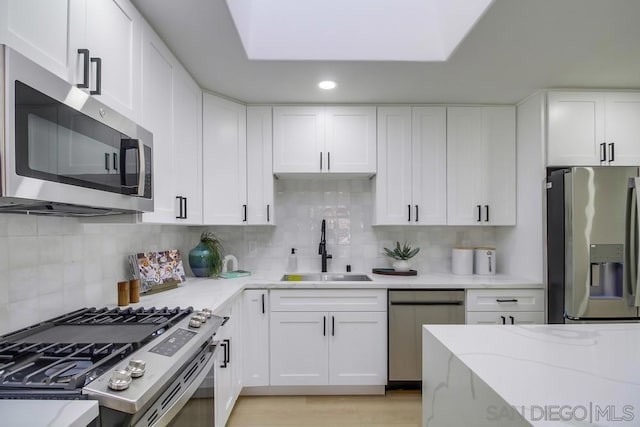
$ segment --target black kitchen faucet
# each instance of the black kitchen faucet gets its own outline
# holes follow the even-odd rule
[[[326,247],[326,222],[323,218],[321,228],[321,237],[319,247],[319,254],[322,258],[321,265],[321,272],[327,272],[327,259],[331,259],[333,255],[327,254]]]

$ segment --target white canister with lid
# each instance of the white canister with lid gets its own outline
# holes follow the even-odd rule
[[[474,248],[468,247],[459,246],[452,249],[452,270],[453,274],[464,275],[469,275],[473,274],[473,260]]]
[[[474,270],[475,274],[482,275],[496,275],[496,251],[495,247],[477,247],[474,251]]]

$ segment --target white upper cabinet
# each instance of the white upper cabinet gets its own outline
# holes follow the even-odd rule
[[[273,107],[273,173],[361,173],[372,174],[376,173],[376,107],[319,107],[315,106],[301,107]]]
[[[143,104],[142,125],[153,133],[154,141],[153,161],[154,189],[154,211],[142,215],[143,222],[172,223],[176,217],[175,208],[173,137],[173,120],[172,113],[174,68],[169,51],[150,28],[144,33],[144,44],[143,51],[144,55]]]
[[[203,93],[203,224],[229,225],[240,224],[246,224],[248,220],[247,191],[247,178],[246,167],[247,163],[246,114],[246,106],[209,94]]]
[[[142,214],[142,222],[165,223],[202,224],[202,159],[202,127],[201,122],[202,94],[199,87],[182,67],[166,46],[149,26],[145,25],[143,36],[143,62],[142,111],[141,124],[153,133],[154,139],[153,165],[154,175],[154,212]]]
[[[581,166],[614,165],[633,166],[640,165],[640,142],[638,137],[640,130],[640,93],[626,92],[560,92],[552,91],[547,94],[548,112],[547,166]]]
[[[70,66],[68,61],[69,47],[69,34],[70,0],[0,0],[0,43],[8,45],[65,80],[69,80],[71,76]]]
[[[203,210],[202,206],[203,194],[202,171],[202,92],[199,87],[183,68],[179,67],[174,71],[173,88],[173,128],[174,190],[175,222],[183,224],[202,224],[203,218]]]
[[[379,225],[410,224],[423,225],[446,224],[446,107],[378,107],[378,169],[375,181],[376,209],[374,224]]]
[[[604,92],[550,92],[547,97],[548,105],[548,134],[547,165],[552,166],[579,165],[600,165],[605,153],[601,149],[605,141],[604,132]]]
[[[103,102],[133,120],[140,120],[141,89],[141,57],[143,18],[128,0],[71,0],[71,31],[69,56],[72,70],[71,82],[75,84],[84,82],[87,64],[84,54],[78,53],[78,49],[88,49],[89,65],[89,89]]]
[[[605,141],[607,148],[607,164],[613,165],[630,166],[636,166],[640,165],[640,93],[630,93],[616,92],[605,94]]]
[[[510,105],[497,107],[447,107],[447,224],[452,225],[515,225],[516,217],[516,207],[515,108]]]
[[[272,154],[272,107],[248,106],[247,112],[247,224],[264,224],[275,225],[274,192],[274,184]]]

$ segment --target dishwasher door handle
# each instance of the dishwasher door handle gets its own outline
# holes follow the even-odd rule
[[[424,301],[420,302],[402,301],[391,301],[389,305],[406,306],[423,306],[446,305],[463,305],[465,301]]]

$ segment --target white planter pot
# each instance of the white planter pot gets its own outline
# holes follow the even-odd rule
[[[395,260],[393,263],[393,267],[395,271],[402,272],[408,272],[410,269],[410,263],[406,260]]]

